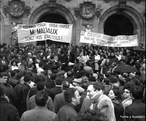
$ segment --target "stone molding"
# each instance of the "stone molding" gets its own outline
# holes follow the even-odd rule
[[[15,18],[19,18],[23,16],[25,14],[28,16],[30,13],[30,7],[25,5],[25,2],[20,0],[10,0],[12,1],[8,1],[8,5],[4,5],[3,7],[3,11],[6,17],[8,13],[11,17]]]

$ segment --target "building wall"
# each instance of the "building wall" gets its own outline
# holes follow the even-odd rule
[[[104,33],[104,30],[103,30],[105,22],[109,16],[110,16],[116,13],[119,8],[119,1],[122,1],[120,0],[20,0],[20,1],[24,2],[23,4],[25,7],[25,11],[23,15],[23,16],[17,18],[10,16],[9,11],[3,8],[10,6],[8,4],[9,0],[1,0],[1,16],[0,23],[1,21],[0,28],[1,26],[0,35],[0,39],[1,37],[0,44],[4,43],[13,44],[13,40],[10,39],[11,31],[13,27],[12,22],[20,23],[25,24],[33,24],[38,22],[38,20],[42,15],[43,14],[48,12],[48,11],[52,13],[57,13],[64,16],[67,19],[68,23],[74,24],[73,25],[72,43],[74,43],[80,45],[79,38],[80,40],[80,31],[86,29],[87,24],[92,26],[91,31],[95,32]],[[138,34],[139,38],[139,43],[143,43],[145,46],[145,0],[122,0],[123,1],[127,1],[126,4],[122,3],[120,4],[121,9],[123,6],[124,10],[122,14],[129,17],[134,26],[134,34]],[[82,4],[87,1],[90,1],[93,6],[95,5],[95,9],[96,11],[98,7],[100,15],[99,16],[96,12],[93,18],[87,20],[81,17],[77,12],[81,13],[80,3],[81,4]],[[19,0],[15,0],[11,0],[12,3]],[[136,2],[139,1],[139,3]],[[76,12],[74,11],[77,10]]]

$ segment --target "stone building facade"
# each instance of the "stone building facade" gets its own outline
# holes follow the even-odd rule
[[[8,44],[12,44],[15,42],[11,36],[13,27],[12,23],[23,24],[33,24],[38,23],[43,21],[46,22],[61,23],[68,24],[66,23],[73,24],[72,40],[72,44],[73,43],[80,45],[79,38],[80,40],[80,31],[82,30],[89,29],[94,32],[107,34],[112,36],[121,35],[131,35],[138,34],[138,43],[145,45],[145,0],[0,0],[1,9],[0,14],[0,44],[6,43]]]

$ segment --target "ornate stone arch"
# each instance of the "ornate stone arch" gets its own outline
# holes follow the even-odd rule
[[[144,21],[140,13],[133,8],[129,6],[126,5],[124,9],[125,10],[119,13],[127,17],[128,19],[129,17],[129,19],[133,25],[134,29],[134,34],[138,34],[136,33],[139,32],[139,38],[140,42],[138,43],[142,42],[143,44],[144,40]],[[103,33],[104,31],[104,25],[108,17],[110,17],[112,15],[117,13],[119,9],[118,5],[116,6],[115,6],[105,11],[102,15],[100,19],[99,26],[100,29],[98,30],[102,30],[99,32]]]
[[[30,24],[37,23],[40,18],[45,14],[50,13],[56,13],[64,17],[65,17],[69,24],[73,24],[74,22],[75,21],[73,16],[69,10],[62,5],[58,4],[46,4],[42,5],[35,10],[34,11],[31,16],[29,22]]]
[[[34,11],[31,16],[29,20],[29,24],[33,24],[37,23],[42,16],[48,13],[52,13],[61,15],[61,16],[65,17],[65,18],[69,24],[73,24],[72,39],[72,43],[75,43],[76,42],[75,37],[75,33],[76,35],[75,30],[75,25],[74,27],[75,20],[73,16],[69,10],[65,7],[63,5],[57,4],[53,4],[47,3],[49,4],[44,4],[39,7],[35,10]]]

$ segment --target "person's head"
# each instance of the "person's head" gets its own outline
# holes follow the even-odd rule
[[[46,80],[44,75],[36,75],[35,78],[35,83],[37,83],[41,81],[45,82],[44,81]]]
[[[32,79],[32,76],[27,73],[24,75],[24,82],[26,83],[30,83]]]
[[[45,85],[44,81],[40,81],[36,84],[37,86],[37,90],[39,91],[44,90],[45,86]]]
[[[56,76],[55,80],[56,84],[57,85],[61,85],[64,80],[64,79],[61,75],[57,75],[59,76]]]
[[[110,84],[113,88],[114,87],[118,88],[120,85],[120,83],[117,77],[116,76],[112,76],[108,79],[110,80]]]
[[[48,99],[48,95],[47,92],[43,91],[38,91],[36,95],[35,96],[35,101],[37,106],[39,106],[44,107],[46,104]]]
[[[143,97],[143,93],[144,91],[142,87],[140,86],[135,85],[132,87],[132,91],[131,92],[134,99],[142,99]]]
[[[11,77],[15,77],[17,73],[14,69],[13,71],[10,71],[10,73]]]
[[[0,79],[1,83],[5,84],[8,83],[9,75],[7,72],[1,72],[0,75]]]
[[[50,76],[51,81],[52,80],[55,80],[56,76],[55,72],[54,74],[53,72]]]
[[[70,83],[67,81],[63,81],[62,86],[62,90],[66,90],[67,89],[70,87]]]
[[[110,90],[108,96],[110,99],[114,99],[115,98],[119,100],[121,100],[121,94],[119,88],[114,88]]]
[[[73,75],[72,71],[68,71],[67,73],[67,77],[72,77]]]
[[[89,84],[89,85],[87,89],[87,94],[90,98],[94,97],[97,93],[102,92],[104,88],[103,84],[98,82],[93,83]]]
[[[131,94],[132,88],[135,84],[132,82],[127,82],[126,81],[125,86],[123,90],[123,95],[122,95],[124,99],[131,98],[132,96],[132,92]]]
[[[71,103],[74,105],[76,105],[80,104],[80,100],[81,96],[79,94],[78,90],[74,88],[69,88],[65,90],[64,95],[66,102]]]
[[[12,61],[11,64],[12,66],[16,66],[16,62],[14,61]]]

